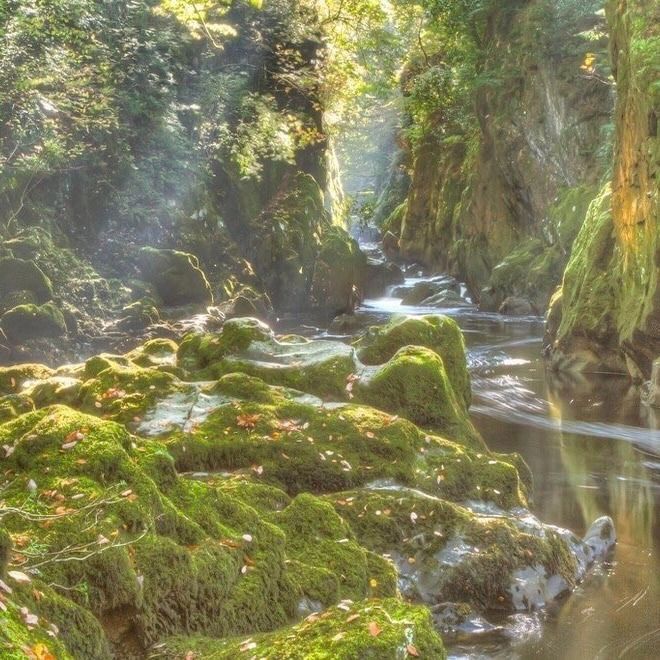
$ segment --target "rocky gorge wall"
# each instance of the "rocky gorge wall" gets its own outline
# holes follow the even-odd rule
[[[411,127],[422,134],[412,152],[412,182],[406,199],[384,225],[399,239],[400,255],[438,269],[446,270],[466,281],[473,295],[485,309],[497,309],[508,295],[527,297],[538,313],[542,313],[561,275],[587,207],[599,187],[608,164],[607,137],[613,98],[606,53],[607,37],[601,2],[549,2],[545,0],[527,0],[511,3],[486,3],[467,33],[476,62],[468,78],[469,93],[453,109],[442,99],[427,125]],[[411,62],[409,76],[403,80],[404,95],[431,74],[443,81],[447,74],[451,43],[430,43],[439,54],[429,53],[427,63]],[[450,110],[461,117],[461,123],[451,120]]]
[[[547,345],[555,367],[628,373],[637,378],[650,376],[653,359],[660,353],[660,219],[658,215],[660,144],[658,137],[658,116],[660,112],[660,92],[658,87],[660,30],[660,7],[657,2],[641,0],[610,1],[606,7],[611,29],[611,46],[613,69],[617,84],[616,135],[613,178],[591,205],[565,274],[562,288],[555,297],[549,313]]]

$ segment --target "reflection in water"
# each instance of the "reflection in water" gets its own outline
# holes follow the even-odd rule
[[[490,619],[506,628],[507,636],[470,645],[458,644],[449,649],[454,658],[538,658],[567,659],[652,658],[660,656],[660,530],[656,520],[660,497],[660,413],[640,407],[638,392],[620,378],[560,378],[547,374],[540,356],[543,327],[540,319],[512,319],[463,309],[448,311],[459,322],[466,336],[474,393],[473,418],[493,451],[518,451],[529,464],[535,479],[533,511],[544,521],[573,529],[579,535],[600,515],[610,515],[615,521],[619,541],[611,561],[597,568],[572,595],[545,611]],[[426,314],[433,310],[400,306],[399,299],[387,298],[370,302],[366,311],[385,320],[394,313]]]

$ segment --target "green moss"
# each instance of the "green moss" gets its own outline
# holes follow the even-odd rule
[[[178,358],[180,366],[191,371],[197,371],[202,370],[222,360],[225,356],[246,350],[254,342],[264,342],[272,338],[272,330],[258,319],[248,318],[226,320],[220,333],[212,334],[190,334],[185,337],[178,350]]]
[[[53,370],[46,366],[41,364],[22,364],[8,367],[0,367],[0,394],[12,394],[20,392],[27,381],[47,379],[54,374]]]
[[[183,387],[173,375],[154,368],[145,368],[134,366],[122,366],[111,360],[97,357],[87,363],[85,371],[96,372],[95,376],[83,384],[80,393],[82,408],[86,411],[127,423],[142,415],[158,401],[179,390]]]
[[[422,346],[432,349],[442,358],[447,375],[458,398],[468,408],[471,401],[471,390],[469,374],[467,370],[463,336],[455,321],[446,316],[430,315],[421,317],[408,317],[394,320],[387,325],[370,328],[366,334],[356,342],[359,358],[364,364],[371,365],[383,364],[392,358],[399,349],[409,345]]]
[[[600,361],[595,355],[603,348],[617,344],[617,318],[619,303],[619,282],[616,270],[612,264],[615,240],[611,209],[611,190],[608,184],[591,205],[583,226],[575,242],[572,255],[564,275],[561,297],[561,320],[557,333],[557,343],[563,352],[571,354],[588,365],[598,368]]]
[[[477,515],[467,508],[408,489],[383,488],[378,490],[363,490],[335,494],[327,497],[350,526],[361,544],[377,552],[390,554],[398,564],[407,596],[427,600],[467,601],[481,608],[492,609],[510,609],[512,604],[513,571],[533,565],[543,565],[548,575],[561,575],[570,586],[575,584],[576,563],[565,542],[551,529],[546,530],[545,536],[527,532],[502,516]]]
[[[14,596],[21,604],[39,617],[41,627],[51,631],[57,630],[57,634],[50,637],[50,644],[61,648],[59,657],[87,658],[102,660],[108,660],[113,657],[108,641],[98,620],[86,609],[74,603],[69,599],[58,594],[51,588],[37,581],[36,584],[24,585],[15,589]]]
[[[189,335],[183,341],[179,350],[179,365],[192,372],[191,377],[199,379],[219,378],[227,374],[238,372],[257,377],[268,383],[288,387],[326,398],[337,400],[346,399],[347,379],[357,369],[352,349],[343,343],[326,341],[307,341],[293,342],[290,336],[284,343],[276,340],[268,327],[255,319],[235,319],[226,322],[221,333],[214,335]]]
[[[194,255],[174,250],[157,249],[152,247],[143,247],[140,251],[139,262],[142,278],[153,285],[163,302],[168,305],[180,305],[190,303],[212,303],[213,297],[210,286],[204,272],[200,269],[198,260]]]
[[[61,640],[54,636],[48,622],[40,618],[36,626],[27,625],[21,608],[26,607],[20,601],[16,602],[15,598],[4,599],[5,608],[0,613],[0,654],[4,660],[32,660],[35,656],[35,650],[42,653],[42,657],[47,654],[62,660],[73,660],[77,657],[67,649]],[[106,656],[100,655],[98,660],[105,660]]]
[[[6,312],[0,319],[0,326],[9,340],[16,342],[37,338],[48,337],[57,337],[66,334],[67,330],[64,316],[58,307],[54,303],[50,302],[39,306],[33,304],[19,305]]]
[[[173,366],[176,362],[178,347],[177,343],[169,339],[153,339],[140,346],[127,355],[128,359],[139,366],[146,367]]]
[[[353,311],[358,301],[357,290],[361,285],[365,272],[367,262],[366,257],[361,251],[357,242],[340,226],[330,226],[323,232],[320,249],[317,256],[312,280],[311,291],[312,304],[325,310],[334,315],[341,313]]]
[[[35,405],[31,398],[25,394],[21,394],[17,395],[12,395],[0,396],[0,424],[15,418],[20,415],[34,410]]]
[[[309,617],[303,623],[270,634],[225,641],[191,637],[169,640],[162,652],[166,657],[178,656],[190,650],[202,657],[211,659],[234,658],[249,652],[256,657],[283,660],[352,660],[359,658],[378,660],[394,660],[411,654],[411,649],[424,658],[442,659],[446,657],[442,640],[434,629],[429,611],[425,608],[412,606],[395,599],[373,600],[346,604]],[[371,632],[375,625],[379,631],[376,636]]]
[[[31,293],[35,298],[34,302],[40,304],[48,302],[53,296],[52,283],[39,267],[32,261],[7,257],[0,259],[0,301],[12,292],[26,291]]]
[[[339,595],[342,598],[359,599],[367,595],[369,587],[369,578],[366,551],[356,543],[348,527],[335,511],[330,504],[308,494],[301,494],[296,497],[289,506],[276,517],[277,522],[287,535],[287,555],[311,567],[328,570],[338,578]],[[324,604],[329,604],[327,600],[323,600]]]
[[[443,359],[431,349],[417,346],[407,346],[400,349],[388,362],[361,379],[355,391],[358,401],[383,408],[394,414],[401,415],[422,426],[436,429],[453,440],[475,446],[484,446],[483,442],[469,420],[463,401],[459,402],[444,366]]]

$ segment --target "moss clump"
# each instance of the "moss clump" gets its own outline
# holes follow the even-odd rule
[[[54,371],[45,365],[29,363],[7,367],[0,367],[0,394],[14,394],[20,392],[27,381],[42,380],[49,378],[54,374]]]
[[[309,617],[300,624],[274,633],[224,641],[202,638],[188,637],[168,640],[162,653],[166,657],[177,657],[191,650],[200,657],[218,659],[239,657],[247,652],[255,657],[282,660],[352,660],[359,658],[378,660],[395,660],[416,655],[424,658],[443,659],[446,655],[442,640],[434,629],[428,609],[409,605],[395,599],[374,600],[346,603]]]
[[[308,393],[336,400],[346,399],[347,378],[357,370],[353,349],[340,342],[295,340],[289,337],[283,342],[276,340],[268,327],[256,319],[233,319],[226,322],[220,334],[210,335],[189,335],[184,339],[178,351],[179,365],[190,372],[191,377],[203,380],[218,378],[230,373],[239,372],[257,377],[271,384],[293,388]]]
[[[605,369],[622,372],[626,370],[621,356],[615,348],[618,342],[617,323],[620,301],[618,275],[612,263],[615,239],[611,207],[611,187],[607,184],[591,205],[583,226],[575,242],[572,255],[565,272],[561,292],[553,302],[553,314],[554,326],[558,325],[555,336],[551,338],[554,364],[563,368],[570,367],[589,371]]]
[[[406,346],[398,351],[389,361],[361,379],[356,390],[357,401],[383,408],[394,414],[403,416],[419,425],[436,429],[451,439],[474,446],[485,446],[470,421],[462,399],[457,398],[441,357],[431,349],[417,346]]]
[[[202,370],[222,360],[225,356],[247,350],[253,342],[265,342],[272,339],[273,333],[267,325],[257,319],[251,318],[239,318],[226,321],[220,333],[210,334],[201,334],[191,333],[184,338],[178,350],[178,360],[181,367],[193,372]]]
[[[455,321],[449,317],[438,315],[430,315],[421,317],[408,317],[396,319],[387,325],[373,327],[356,343],[359,359],[366,365],[378,365],[388,361],[403,347],[411,345],[427,347],[436,352],[442,359],[448,377],[459,401],[461,401],[467,410],[471,401],[471,390],[469,374],[467,370],[463,335]]]
[[[0,327],[11,342],[18,342],[38,338],[58,337],[66,334],[67,330],[64,316],[58,307],[54,303],[50,302],[39,306],[33,304],[19,305],[6,312],[0,319]]]
[[[41,304],[48,302],[53,296],[52,283],[39,267],[32,261],[8,257],[0,258],[0,301],[10,294],[17,292],[29,292],[34,298],[34,303]]]
[[[374,579],[378,585],[377,577],[369,573],[370,566],[365,549],[356,542],[349,528],[329,503],[308,494],[300,494],[275,519],[287,536],[287,553],[289,557],[299,562],[301,577],[311,579],[311,590],[301,581],[301,589],[309,598],[317,598],[325,606],[335,602],[336,594],[341,598],[360,599],[369,595],[370,585]],[[329,585],[328,570],[337,585]],[[384,581],[380,589],[391,587],[391,582]],[[395,589],[387,595],[396,595]],[[380,577],[381,567],[378,572]]]
[[[184,386],[172,375],[154,368],[144,368],[133,365],[123,366],[109,359],[97,357],[87,363],[85,371],[97,372],[95,376],[84,383],[80,391],[80,399],[83,410],[127,423],[142,415],[158,401],[179,390]]]
[[[35,407],[33,400],[27,394],[22,394],[18,395],[12,395],[0,396],[0,424],[15,418],[22,414],[33,411]]]
[[[194,255],[174,250],[157,249],[152,247],[143,247],[140,251],[138,264],[141,272],[142,278],[153,285],[160,297],[166,305],[181,305],[191,303],[213,303],[213,296],[206,276],[199,266],[199,262]]]
[[[127,357],[131,362],[141,367],[167,367],[176,365],[178,347],[177,343],[172,340],[163,338],[150,340],[129,353]]]

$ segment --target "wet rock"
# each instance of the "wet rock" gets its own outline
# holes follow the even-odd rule
[[[449,635],[463,639],[470,639],[479,637],[503,635],[506,630],[501,626],[493,625],[466,603],[442,603],[431,608],[434,624],[437,629],[445,635]]]
[[[324,232],[320,249],[316,261],[312,280],[311,291],[312,305],[332,315],[353,311],[362,299],[367,261],[358,244],[343,228],[332,226]]]
[[[366,268],[364,290],[364,296],[368,298],[375,298],[383,295],[389,286],[400,284],[404,282],[405,278],[401,269],[398,265],[390,262],[383,262],[382,260],[370,259],[367,264]]]
[[[332,335],[353,335],[364,329],[370,325],[377,323],[380,318],[376,315],[372,315],[361,313],[359,314],[341,314],[333,319],[328,328],[328,333]]]
[[[33,304],[20,305],[6,312],[0,319],[0,325],[8,340],[14,344],[37,338],[51,338],[63,336],[67,331],[65,319],[59,308],[52,302],[38,306]]]
[[[642,392],[642,400],[647,405],[654,408],[660,408],[660,357],[654,361],[652,369],[651,378],[644,386]]]
[[[506,298],[499,308],[498,313],[511,316],[526,316],[533,315],[535,311],[532,305],[527,299],[511,296]]]
[[[244,287],[228,301],[221,303],[218,308],[223,315],[227,318],[246,317],[254,317],[265,320],[271,317],[273,313],[273,306],[267,294],[257,292],[252,287]]]
[[[454,290],[448,289],[433,295],[423,300],[420,304],[420,306],[441,308],[453,307],[473,306],[469,303],[458,293]]]
[[[120,318],[116,320],[115,325],[117,329],[123,332],[132,333],[141,331],[160,320],[160,315],[158,310],[153,301],[146,299],[142,299],[124,307],[120,313]]]
[[[470,421],[464,399],[456,393],[442,359],[434,350],[420,346],[405,346],[397,351],[389,361],[364,373],[355,390],[357,400],[405,417],[417,424],[437,429],[451,439],[474,446],[483,446],[483,442]]]
[[[389,231],[383,236],[382,243],[382,247],[384,253],[388,259],[394,259],[398,257],[400,248],[399,237]]]
[[[191,303],[199,303],[212,304],[213,298],[210,285],[195,256],[187,253],[174,250],[160,249],[149,247],[142,247],[139,253],[138,265],[142,278],[153,285],[160,297],[166,305],[175,306]]]
[[[28,298],[25,302],[41,304],[50,301],[53,295],[52,285],[49,279],[33,261],[6,257],[0,259],[0,301],[12,293]]]

